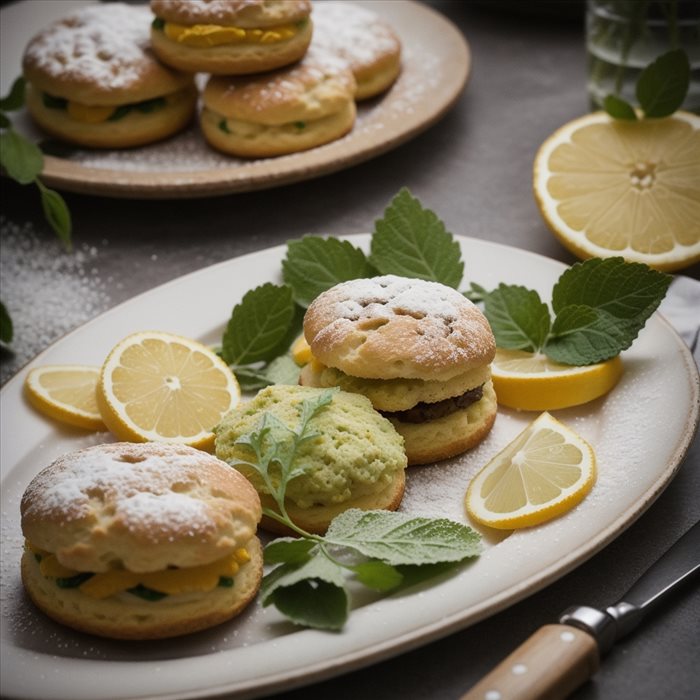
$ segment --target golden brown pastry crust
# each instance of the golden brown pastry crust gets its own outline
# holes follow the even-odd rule
[[[363,100],[375,96],[388,89],[400,74],[401,66],[401,42],[394,30],[376,14],[367,8],[345,2],[337,2],[330,0],[314,4],[314,26],[313,47],[329,51],[347,61],[355,77],[357,84],[355,100]]]
[[[168,22],[186,25],[203,24],[213,24],[223,26],[237,26],[243,28],[251,28],[266,27],[299,21],[309,16],[311,9],[310,0],[151,0],[150,5],[152,13]]]
[[[254,598],[260,586],[263,572],[262,546],[257,537],[252,537],[246,548],[252,559],[242,566],[234,578],[234,584],[232,588],[219,587],[207,593],[172,596],[159,601],[145,601],[128,594],[102,599],[92,599],[76,588],[60,588],[53,580],[42,575],[34,555],[28,551],[24,553],[21,563],[22,581],[29,596],[36,606],[55,621],[80,631],[109,638],[139,640],[166,638],[191,633],[223,623],[240,613]]]
[[[339,138],[351,130],[355,122],[356,110],[353,98],[355,82],[350,69],[336,60],[322,57],[310,52],[302,61],[294,66],[260,76],[238,77],[213,76],[208,82],[203,93],[204,108],[201,117],[202,131],[211,145],[224,152],[246,157],[262,157],[280,155],[305,150]]]
[[[377,379],[410,378],[445,381],[492,361],[495,354],[495,340],[487,320],[475,305],[454,289],[432,282],[387,275],[381,277],[353,280],[339,284],[318,296],[308,308],[304,318],[304,334],[314,356],[325,365],[335,367],[352,376]]]
[[[192,85],[192,76],[177,72],[161,64],[151,52],[149,41],[150,14],[146,8],[115,3],[83,7],[48,27],[31,39],[23,56],[23,70],[25,78],[38,89],[51,95],[87,105],[115,106],[139,102],[174,93]]]
[[[376,494],[366,495],[337,504],[325,506],[318,505],[307,508],[301,508],[291,501],[285,501],[285,507],[288,514],[294,523],[306,532],[324,535],[334,517],[351,508],[359,508],[365,510],[373,510],[377,509],[394,511],[399,508],[405,489],[405,470],[402,469],[395,473],[392,482]],[[271,517],[264,514],[260,526],[267,531],[281,535],[298,535],[293,530]],[[274,499],[267,495],[262,495],[261,500],[263,506],[273,510],[277,510]]]
[[[36,476],[26,489],[20,504],[23,534],[32,545],[55,554],[60,564],[79,571],[100,572],[122,567],[134,572],[160,571],[170,566],[191,567],[206,564],[232,553],[253,538],[262,512],[257,492],[241,474],[213,456],[190,447],[161,443],[112,443],[79,450],[60,457]]]
[[[142,113],[135,109],[117,121],[105,121],[97,123],[88,123],[74,119],[64,110],[50,109],[44,104],[40,91],[28,84],[26,102],[28,111],[39,126],[49,134],[69,142],[92,148],[123,148],[139,146],[152,143],[169,137],[186,127],[192,120],[195,114],[197,102],[197,90],[192,86],[165,97],[166,106],[148,113]]]

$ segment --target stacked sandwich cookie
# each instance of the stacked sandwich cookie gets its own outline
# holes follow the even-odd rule
[[[95,446],[64,455],[40,472],[27,487],[21,502],[22,530],[26,540],[21,569],[24,586],[33,602],[52,619],[75,629],[101,636],[120,639],[156,639],[185,634],[217,625],[237,615],[256,595],[262,579],[262,548],[255,532],[262,513],[258,495],[245,478],[215,457],[190,447],[161,443],[116,443]]]
[[[497,403],[490,376],[490,364],[495,354],[495,340],[487,320],[477,307],[456,290],[438,283],[387,275],[368,279],[358,279],[338,284],[317,297],[308,308],[304,320],[304,334],[312,353],[311,361],[302,369],[300,382],[305,386],[334,387],[366,395],[374,407],[390,420],[404,439],[409,464],[425,464],[455,456],[473,447],[484,439],[492,427],[497,411]]]
[[[149,16],[147,9],[116,3],[81,8],[43,30],[29,41],[23,59],[23,72],[28,84],[26,108],[40,127],[54,136],[79,145],[102,148],[119,148],[142,145],[168,137],[185,127],[191,120],[195,112],[197,93],[192,76],[165,66],[154,57],[150,49],[148,28]]]

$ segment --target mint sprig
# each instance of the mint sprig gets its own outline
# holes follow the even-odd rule
[[[370,263],[382,274],[392,274],[439,282],[456,289],[462,280],[464,269],[459,244],[434,212],[422,207],[421,203],[406,188],[402,188],[385,210],[383,218],[376,221],[371,241]]]
[[[639,106],[645,118],[662,118],[670,115],[680,108],[687,94],[690,83],[690,65],[687,53],[682,49],[675,49],[660,56],[646,67],[639,76],[635,91]],[[607,95],[603,102],[603,109],[614,118],[633,121],[638,118],[634,107],[617,95]]]
[[[305,465],[297,460],[299,446],[318,435],[313,424],[314,417],[332,403],[334,390],[327,390],[303,402],[298,424],[290,428],[270,412],[263,414],[255,430],[239,437],[235,444],[248,446],[255,458],[249,461],[230,460],[233,467],[244,463],[258,473],[275,502],[277,509],[263,508],[266,515],[279,521],[298,534],[299,538],[277,538],[265,547],[265,563],[273,568],[264,577],[261,589],[261,601],[264,606],[273,605],[294,623],[321,629],[341,629],[347,620],[350,608],[350,596],[347,586],[350,577],[381,594],[392,591],[404,584],[444,572],[448,567],[480,554],[480,536],[468,526],[442,518],[413,517],[406,514],[384,511],[347,510],[332,521],[325,536],[310,534],[295,524],[287,513],[285,499],[287,484],[305,473]],[[421,576],[416,569],[424,569]]]
[[[560,276],[552,291],[553,321],[547,306],[536,292],[525,287],[501,284],[493,291],[484,293],[484,312],[493,330],[497,347],[544,353],[555,361],[572,365],[586,365],[610,359],[629,347],[663,298],[672,279],[670,275],[656,271],[640,263],[630,263],[619,257],[604,259],[593,259],[573,265]]]

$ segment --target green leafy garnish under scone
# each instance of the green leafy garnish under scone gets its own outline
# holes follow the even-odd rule
[[[343,402],[342,395],[331,390],[285,387],[306,397],[297,406],[295,424],[287,413],[280,414],[274,392],[266,397],[271,403],[269,410],[256,413],[254,408],[249,409],[248,419],[255,419],[252,431],[227,436],[227,420],[217,430],[217,455],[250,476],[274,501],[276,508],[263,508],[264,514],[297,533],[300,538],[277,538],[265,548],[265,563],[275,566],[263,579],[261,598],[264,606],[274,605],[283,614],[297,624],[324,629],[341,629],[348,617],[350,602],[347,586],[349,574],[366,586],[380,592],[387,592],[439,573],[480,553],[480,536],[468,526],[442,518],[413,517],[406,514],[381,510],[347,509],[332,520],[324,536],[304,531],[288,514],[288,496],[295,494],[295,482],[305,476],[310,478],[315,501],[324,490],[344,489],[344,484],[333,484],[334,474],[325,472],[314,460],[313,441],[329,440],[330,427],[323,423],[324,411],[330,418],[334,400]],[[332,414],[336,436],[352,429],[343,425],[343,412]],[[367,465],[361,460],[356,477],[366,476]],[[351,402],[365,398],[345,394]],[[240,454],[248,454],[248,460],[240,460]],[[334,475],[342,482],[347,475]]]

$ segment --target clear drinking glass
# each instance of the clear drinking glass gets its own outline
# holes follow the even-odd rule
[[[635,85],[642,70],[660,55],[672,49],[683,48],[688,55],[691,67],[691,85],[682,109],[700,112],[700,0],[587,0],[586,27],[586,43],[588,63],[588,91],[592,109],[600,109],[604,98],[609,94],[616,94],[636,105]]]

